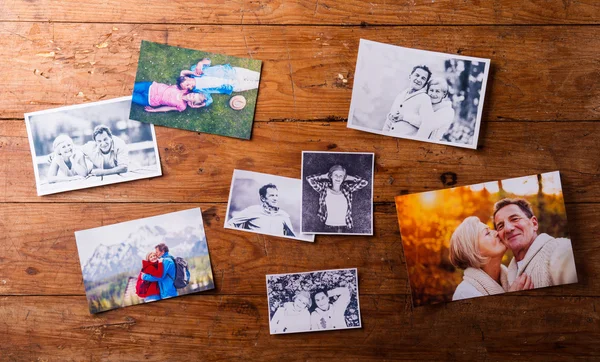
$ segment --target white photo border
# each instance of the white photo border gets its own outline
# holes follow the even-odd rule
[[[347,327],[342,329],[309,330],[303,331],[284,333],[270,333],[270,335],[279,335],[292,334],[312,332],[318,332],[337,331],[349,329],[362,329],[362,318],[360,306],[360,300],[359,277],[358,270],[355,266],[355,268],[346,268],[334,269],[316,270],[312,271],[291,273],[269,274],[266,275],[267,304],[267,314],[269,321],[269,332],[271,329],[271,324],[270,307],[268,291],[269,285],[269,277],[285,276],[292,275],[307,274],[311,274],[320,272],[339,271],[348,271],[352,270],[355,271],[356,277],[356,295],[358,314],[359,322],[358,326]]]
[[[405,47],[391,44],[378,42],[365,39],[360,39],[356,65],[358,66],[362,59],[361,58],[360,46],[363,44],[372,43],[393,48],[428,53],[437,56],[451,57],[457,59],[480,62],[485,64],[484,77],[482,84],[481,93],[482,100],[479,102],[476,121],[473,138],[473,143],[469,145],[453,142],[445,142],[426,139],[410,136],[405,136],[395,135],[370,128],[354,125],[352,121],[356,103],[354,102],[355,92],[352,93],[351,101],[348,118],[347,127],[353,129],[376,134],[402,139],[406,139],[424,142],[471,149],[477,149],[479,140],[479,134],[481,126],[482,117],[488,78],[489,76],[491,59],[472,57],[452,54]],[[355,77],[356,80],[356,72]]]
[[[169,215],[187,212],[198,211],[198,215],[201,228],[204,235],[204,243],[206,244],[207,254],[210,266],[210,273],[213,286],[207,289],[199,290],[169,298],[149,301],[144,301],[140,303],[112,308],[93,312],[90,310],[90,315],[96,315],[113,310],[125,308],[137,305],[141,305],[149,303],[159,302],[163,300],[182,297],[185,296],[204,292],[217,289],[214,280],[214,266],[206,233],[206,228],[202,211],[202,208],[198,207],[193,208],[178,210],[160,214],[122,221],[117,223],[98,226],[74,231],[75,243],[77,251],[77,255],[82,277],[82,284],[84,281],[84,269],[86,262],[82,257],[80,245],[86,242],[81,238],[85,238],[84,234],[92,232],[100,232],[104,229],[121,225],[134,223],[138,223],[142,221],[153,221],[155,225],[160,223],[155,221]],[[86,300],[89,308],[90,297],[87,290],[85,290]]]
[[[291,180],[298,180],[300,183],[300,189],[302,186],[302,180],[300,179],[291,178],[277,175],[263,173],[251,171],[246,170],[234,169],[231,183],[224,224],[224,229],[236,230],[258,234],[289,239],[312,243],[314,243],[315,235],[316,234],[304,233],[301,232],[301,224],[298,232],[302,235],[305,235],[312,239],[310,240],[303,239],[296,237],[281,235],[275,235],[251,230],[228,227],[227,224],[229,217],[230,205],[232,200],[234,183],[237,177],[244,173],[253,174],[257,174],[274,177],[283,178]],[[300,203],[299,213],[300,211],[300,224],[301,222],[302,212],[302,208]]]
[[[68,110],[84,108],[98,105],[116,103],[127,100],[131,101],[132,96],[126,96],[117,98],[95,102],[91,102],[68,106],[26,113],[24,115],[25,122],[27,131],[30,150],[36,183],[36,188],[37,196],[43,196],[65,192],[91,188],[143,179],[147,179],[162,176],[162,169],[154,125],[150,124],[151,133],[153,138],[154,148],[156,159],[157,173],[150,175],[144,175],[140,177],[135,177],[124,180],[104,181],[96,184],[76,186],[69,182],[70,187],[58,188],[47,192],[41,191],[39,171],[37,165],[35,148],[31,126],[31,116],[39,116],[55,112],[60,112]]]
[[[302,228],[303,226],[302,219],[303,211],[300,218],[301,229],[301,233],[305,234],[324,235],[359,235],[374,236],[374,220],[373,222],[374,214],[373,198],[374,192],[374,185],[375,173],[374,167],[375,153],[371,152],[341,152],[319,151],[302,151],[301,164],[301,179],[304,183],[304,154],[307,153],[341,154],[368,155],[372,155],[371,176],[372,176],[370,181],[371,191],[371,198],[370,227],[370,233],[341,233],[319,232],[303,232]],[[304,187],[302,187],[301,193],[302,201],[304,198]]]

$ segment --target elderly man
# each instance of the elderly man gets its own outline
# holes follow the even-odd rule
[[[531,277],[535,288],[565,284],[576,283],[577,277],[571,242],[568,238],[556,238],[544,233],[538,235],[538,221],[532,210],[531,205],[525,199],[502,199],[494,205],[494,225],[503,243],[512,251],[514,256],[508,268],[508,281],[512,284],[519,275],[525,273]]]
[[[397,95],[386,118],[383,128],[383,132],[407,136],[416,136],[422,122],[433,118],[433,110],[431,100],[425,91],[432,74],[429,68],[424,65],[418,65],[413,68],[408,78],[410,83],[407,88]],[[426,134],[425,138],[430,135]]]
[[[127,144],[117,136],[113,136],[111,131],[106,125],[99,125],[94,128],[93,135],[93,140],[86,143],[82,148],[86,158],[94,165],[89,175],[101,176],[124,173],[128,171],[129,153]]]
[[[296,237],[295,236],[289,214],[278,207],[278,200],[279,196],[277,186],[270,183],[259,188],[259,197],[262,204],[250,206],[240,212],[230,219],[227,224],[230,227],[245,229],[273,235]]]

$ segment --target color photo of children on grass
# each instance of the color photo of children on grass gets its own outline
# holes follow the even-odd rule
[[[91,314],[122,307],[155,301],[213,289],[214,285],[211,264],[200,209],[196,208],[75,232],[87,299]]]
[[[246,139],[250,138],[260,78],[261,61],[210,53],[144,41],[141,46],[137,73],[133,91],[133,97],[130,118],[138,121],[171,127]]]

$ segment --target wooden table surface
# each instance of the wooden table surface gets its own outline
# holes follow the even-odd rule
[[[377,360],[591,360],[600,358],[600,243],[594,234],[600,226],[600,3],[596,0],[460,0],[341,0],[189,1],[1,0],[0,5],[0,354],[1,361],[103,360],[122,361],[159,360]],[[131,95],[141,39],[264,61],[252,138],[248,141],[161,127],[156,128],[164,176],[157,178],[37,198],[23,113]],[[449,187],[440,176],[447,172],[455,173],[457,186],[560,170],[579,278],[578,284],[413,309],[393,199],[395,195]],[[481,131],[481,146],[475,150],[383,137],[346,128],[359,38],[436,51],[488,58],[492,61]],[[203,212],[216,286],[213,291],[91,315],[88,311],[73,231],[199,206]],[[233,168],[300,177],[301,150],[367,151],[375,153],[375,236],[318,236],[314,244],[226,230],[222,227]],[[265,274],[348,267],[358,267],[363,329],[278,336],[269,335]]]

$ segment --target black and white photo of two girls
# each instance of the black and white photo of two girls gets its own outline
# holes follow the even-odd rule
[[[326,270],[298,273],[266,275],[268,297],[270,334],[280,334],[358,328],[362,328],[358,291],[358,278],[357,269],[348,269]]]

